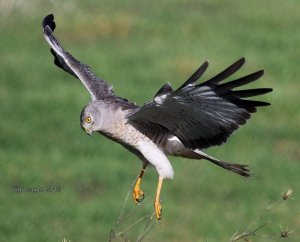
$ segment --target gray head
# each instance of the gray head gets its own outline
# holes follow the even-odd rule
[[[98,102],[93,101],[86,106],[84,108],[81,113],[80,118],[80,123],[81,127],[87,134],[92,135],[93,132],[98,131],[100,130],[102,121],[102,117]]]

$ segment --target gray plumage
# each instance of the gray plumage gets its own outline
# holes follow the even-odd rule
[[[257,107],[270,105],[266,102],[243,99],[249,97],[265,94],[273,90],[269,88],[264,88],[234,91],[233,88],[239,87],[254,81],[264,75],[262,70],[230,82],[223,83],[223,81],[239,70],[246,60],[243,58],[239,60],[219,74],[207,81],[200,84],[195,84],[209,66],[206,61],[181,87],[174,91],[168,82],[158,91],[153,100],[140,107],[123,98],[116,96],[107,82],[95,75],[87,65],[81,63],[70,54],[64,50],[53,34],[55,24],[53,15],[48,15],[44,19],[42,24],[45,38],[51,47],[51,52],[54,56],[54,61],[56,65],[80,80],[90,93],[92,101],[83,109],[80,119],[82,128],[89,134],[99,132],[105,136],[119,143],[139,157],[145,165],[149,163],[155,166],[161,178],[173,178],[173,169],[166,155],[179,156],[192,159],[206,159],[226,169],[247,177],[250,173],[246,165],[233,164],[219,160],[204,153],[199,149],[206,148],[224,143],[230,135],[250,118],[251,113],[255,113]]]

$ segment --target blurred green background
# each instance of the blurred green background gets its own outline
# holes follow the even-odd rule
[[[297,199],[300,189],[299,169],[300,91],[299,78],[300,4],[298,0],[277,1],[271,0],[236,1],[188,0],[118,1],[0,0],[0,100],[1,104],[0,167],[0,241],[60,241],[64,238],[74,241],[108,241],[110,229],[114,227],[124,199],[133,180],[139,172],[141,164],[137,158],[118,145],[98,135],[89,138],[79,127],[79,116],[82,108],[90,99],[88,93],[79,81],[55,67],[47,44],[42,36],[41,21],[46,14],[54,13],[57,25],[56,35],[66,49],[83,62],[90,65],[96,74],[113,84],[116,93],[140,104],[151,99],[157,90],[168,80],[176,89],[204,61],[208,59],[211,65],[204,78],[211,77],[242,56],[246,56],[247,64],[234,77],[242,76],[263,68],[266,74],[263,78],[248,87],[273,87],[274,92],[261,98],[272,103],[271,107],[260,109],[247,124],[235,133],[226,145],[209,149],[207,153],[228,161],[249,164],[254,174],[251,179],[245,179],[225,171],[207,162],[172,158],[175,174],[175,180],[165,182],[162,193],[163,219],[157,223],[144,241],[228,241],[236,231],[242,232],[271,203],[281,198],[282,193],[293,187]],[[257,233],[263,235],[280,236],[280,225],[294,231],[286,241],[300,241],[300,205],[298,200],[289,200],[272,209],[270,214],[255,221],[257,226],[268,221],[272,223]],[[130,196],[125,208],[135,212],[115,230],[119,231],[144,215],[152,214],[157,178],[156,171],[152,168],[147,171],[142,186],[147,198],[144,205],[136,208]],[[16,193],[12,191],[12,186],[33,187],[49,185],[60,186],[61,192]],[[146,223],[142,221],[139,226],[130,229],[125,235],[134,242]],[[253,237],[253,241],[265,241],[258,237]]]

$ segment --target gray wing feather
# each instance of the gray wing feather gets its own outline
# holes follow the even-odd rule
[[[241,99],[244,97],[249,97],[264,94],[273,90],[269,88],[254,89],[239,91],[232,91],[231,88],[241,86],[257,79],[263,74],[263,70],[255,73],[224,84],[219,83],[237,71],[244,63],[244,57],[238,61],[213,78],[205,82],[198,85],[194,85],[195,80],[187,82],[175,91],[170,90],[157,100],[157,98],[141,107],[127,117],[129,122],[140,122],[155,124],[163,127],[179,138],[186,148],[199,149],[221,144],[225,142],[230,135],[250,118],[250,114],[256,112],[256,107],[269,105],[269,103],[258,101]],[[206,66],[206,62],[203,68],[199,68],[201,75]]]
[[[43,28],[44,36],[46,40],[51,47],[51,52],[54,56],[54,62],[57,66],[61,68],[75,77],[81,80],[81,81],[90,93],[93,100],[106,98],[114,95],[113,90],[112,92],[112,87],[107,84],[104,80],[99,78],[92,72],[90,67],[86,65],[81,63],[77,60],[69,53],[65,51],[53,34],[54,28],[55,30],[56,25],[54,21],[54,16],[51,14],[44,18],[42,24]]]

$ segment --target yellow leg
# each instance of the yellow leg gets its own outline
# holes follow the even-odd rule
[[[138,205],[140,205],[144,199],[145,196],[143,192],[140,188],[140,185],[142,180],[143,174],[144,176],[145,169],[147,165],[146,163],[143,167],[143,168],[140,173],[133,190],[133,196],[134,202]]]
[[[161,219],[162,211],[161,205],[160,202],[160,194],[162,186],[163,180],[163,178],[159,177],[158,185],[157,188],[155,201],[154,206],[157,219],[159,220]]]

